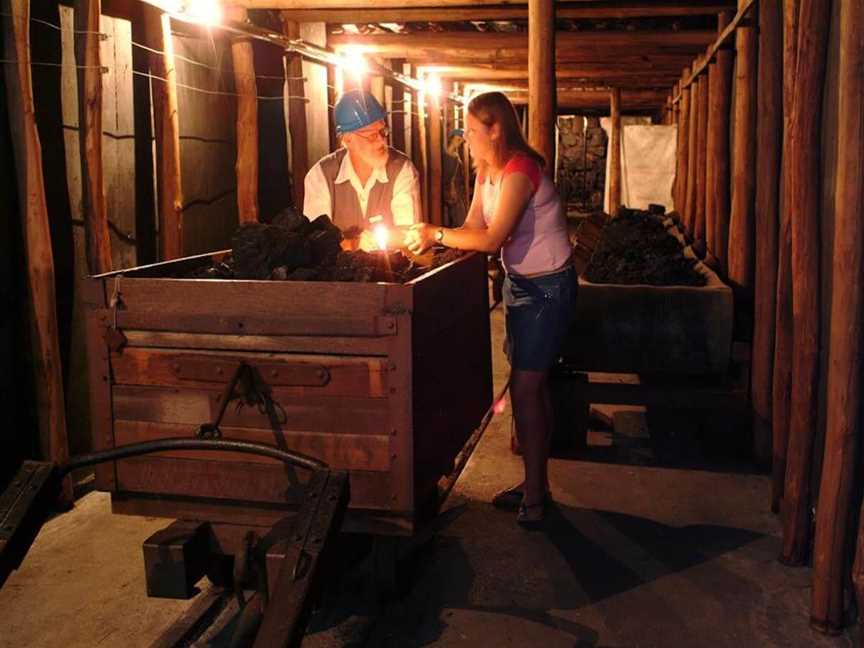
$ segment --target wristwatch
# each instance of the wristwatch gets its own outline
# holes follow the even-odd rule
[[[443,243],[444,232],[443,228],[438,228],[434,234],[434,238],[437,243]]]

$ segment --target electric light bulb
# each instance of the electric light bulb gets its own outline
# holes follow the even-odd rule
[[[211,26],[219,24],[222,19],[222,8],[216,0],[187,0],[184,4],[181,13],[186,17],[198,23]]]

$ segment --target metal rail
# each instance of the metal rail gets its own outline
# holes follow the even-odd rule
[[[313,470],[327,470],[327,465],[313,458],[261,443],[227,439],[202,439],[181,437],[175,438],[161,439],[126,445],[107,450],[75,457],[57,468],[61,477],[76,469],[108,461],[168,450],[191,450],[228,451],[265,456],[290,464]]]

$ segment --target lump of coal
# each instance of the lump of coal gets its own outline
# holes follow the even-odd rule
[[[616,218],[612,219],[603,228],[600,241],[592,255],[584,275],[586,279],[594,283],[705,286],[706,278],[694,269],[696,261],[684,256],[682,247],[678,240],[666,231],[659,216],[646,211],[620,209]]]
[[[312,248],[309,241],[301,234],[278,225],[270,225],[262,223],[246,223],[237,229],[232,240],[235,279],[267,279],[277,266],[284,266],[290,271],[298,267],[311,265],[312,259]]]
[[[270,224],[280,226],[290,231],[293,231],[300,227],[306,219],[303,215],[298,213],[294,208],[289,206],[282,209],[271,219]]]
[[[212,267],[201,267],[181,275],[192,278],[227,279],[264,279],[280,281],[334,281],[402,283],[412,280],[430,269],[419,265],[400,250],[367,252],[359,250],[343,251],[340,246],[344,234],[325,214],[311,221],[304,216],[298,216],[293,209],[286,208],[275,217],[272,223],[250,223],[239,226],[232,239],[233,253]],[[459,258],[464,252],[446,249],[435,253],[431,260],[432,269]]]

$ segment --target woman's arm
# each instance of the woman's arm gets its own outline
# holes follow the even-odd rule
[[[513,172],[503,178],[500,197],[491,224],[485,229],[463,228],[456,229],[441,228],[425,223],[414,225],[406,236],[406,242],[409,249],[416,254],[422,253],[435,242],[435,235],[438,230],[443,230],[443,237],[441,243],[448,247],[466,250],[473,250],[490,253],[496,252],[510,235],[526,207],[533,193],[534,188],[528,176],[521,172]]]
[[[475,179],[475,185],[471,204],[467,213],[466,218],[462,226],[465,229],[486,229],[486,224],[483,216],[482,193],[482,185],[483,183],[482,176],[478,173]]]

